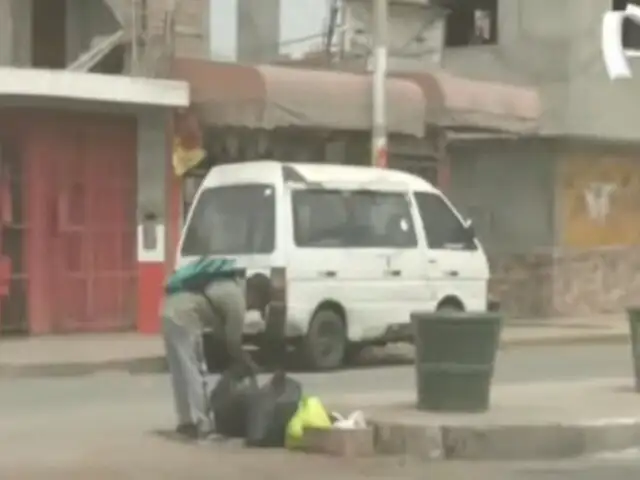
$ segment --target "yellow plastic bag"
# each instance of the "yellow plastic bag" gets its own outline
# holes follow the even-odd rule
[[[299,404],[297,411],[288,423],[286,433],[285,446],[290,449],[299,448],[302,444],[303,435],[306,428],[331,428],[332,425],[331,420],[327,411],[318,397],[303,397]]]

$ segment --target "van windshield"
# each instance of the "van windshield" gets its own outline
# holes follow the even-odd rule
[[[297,246],[303,248],[409,248],[416,247],[417,241],[407,196],[401,193],[369,191],[314,190],[309,189],[293,191],[294,240]]]
[[[185,231],[181,254],[185,256],[232,254],[271,254],[275,248],[275,190],[273,185],[261,184],[245,184],[210,188],[203,191],[198,199]]]

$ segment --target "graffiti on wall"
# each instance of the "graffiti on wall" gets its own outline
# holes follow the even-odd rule
[[[607,218],[611,210],[611,194],[615,192],[617,185],[614,183],[610,183],[594,182],[586,186],[584,190],[585,203],[587,212],[590,218],[594,221],[601,223],[606,223]]]
[[[586,248],[603,246],[640,244],[640,160],[629,156],[604,155],[580,155],[564,158],[560,164],[559,179],[559,211],[563,242],[565,246]]]

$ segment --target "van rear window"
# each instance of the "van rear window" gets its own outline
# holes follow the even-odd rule
[[[412,248],[418,245],[407,196],[400,193],[313,189],[293,191],[294,240],[297,246],[304,248]]]
[[[275,190],[273,185],[261,184],[245,184],[205,189],[198,198],[185,232],[181,253],[184,256],[216,255],[225,254],[271,254],[275,248]]]

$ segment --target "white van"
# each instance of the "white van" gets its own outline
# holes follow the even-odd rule
[[[410,340],[410,312],[444,309],[483,311],[487,310],[488,262],[469,222],[464,221],[444,195],[425,180],[405,172],[368,167],[322,164],[300,164],[261,160],[213,167],[203,181],[191,207],[178,249],[177,265],[183,265],[203,255],[233,257],[247,272],[247,276],[264,275],[270,279],[269,306],[265,312],[249,312],[245,324],[245,335],[247,343],[266,344],[283,338],[300,350],[308,366],[317,369],[338,368],[350,352],[367,345]]]

